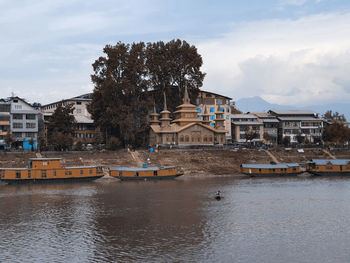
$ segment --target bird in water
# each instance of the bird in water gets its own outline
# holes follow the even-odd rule
[[[221,198],[221,194],[220,190],[216,192],[215,197],[216,200],[221,200],[222,196]]]

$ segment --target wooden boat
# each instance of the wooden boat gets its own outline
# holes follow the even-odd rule
[[[110,167],[109,172],[110,176],[118,178],[121,180],[152,180],[171,179],[175,178],[184,174],[183,168],[180,166],[168,166],[160,167]]]
[[[248,175],[253,176],[295,176],[301,173],[300,165],[297,163],[280,163],[278,164],[241,164],[241,172]]]
[[[43,182],[50,181],[58,181],[81,180],[94,180],[102,177],[104,174],[102,165],[90,166],[62,167],[61,164],[61,158],[33,158],[28,161],[28,168],[0,168],[0,180],[9,183]]]
[[[350,159],[312,159],[307,165],[307,171],[312,174],[322,176],[349,176],[350,174]]]

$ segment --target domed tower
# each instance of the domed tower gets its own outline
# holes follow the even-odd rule
[[[208,114],[207,107],[208,106],[204,105],[204,110],[202,115],[201,115],[203,119],[202,118],[202,122],[204,125],[208,125],[209,126],[211,122],[210,119],[210,114]]]
[[[151,118],[150,123],[150,125],[158,125],[160,124],[159,117],[160,113],[159,115],[156,111],[155,103],[154,105],[153,109],[153,113],[150,114]]]
[[[190,100],[188,94],[187,87],[185,87],[185,92],[184,96],[183,103],[182,105],[177,106],[177,110],[174,112],[175,116],[175,120],[172,122],[178,124],[179,126],[183,126],[187,125],[191,123],[199,123],[202,121],[198,119],[198,110],[196,110],[196,106],[190,103]]]
[[[225,120],[223,116],[224,116],[224,114],[220,109],[220,105],[218,105],[218,106],[215,113],[215,129],[220,130],[225,130]]]
[[[166,97],[165,92],[164,95],[164,107],[163,111],[160,112],[161,117],[160,120],[160,124],[161,128],[165,128],[170,126],[170,123],[172,119],[170,117],[170,111],[167,110]]]

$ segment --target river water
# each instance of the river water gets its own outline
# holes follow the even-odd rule
[[[267,262],[350,262],[350,178],[272,178],[236,179],[228,177],[208,178],[180,178],[176,180],[153,182],[120,182],[116,179],[101,179],[93,182],[19,185],[0,185],[0,262]],[[221,191],[224,198],[220,201],[213,199],[217,190]]]

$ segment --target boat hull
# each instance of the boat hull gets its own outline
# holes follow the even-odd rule
[[[270,173],[263,174],[255,173],[243,173],[252,177],[282,177],[297,176],[301,174],[300,172],[296,173],[288,173],[284,174]]]
[[[176,174],[178,175],[164,176],[153,176],[133,177],[114,176],[113,177],[120,179],[122,181],[138,181],[155,180],[163,180],[174,179],[182,175],[183,174]]]
[[[331,176],[329,177],[334,176],[350,176],[350,172],[338,172],[340,171],[335,172],[331,172],[315,171],[307,171],[310,173],[316,176]]]
[[[6,183],[9,184],[21,184],[40,183],[44,183],[63,182],[73,182],[92,181],[100,178],[104,176],[103,175],[100,175],[96,176],[82,177],[62,178],[50,178],[42,179],[38,178],[32,179],[2,179],[1,181]]]

